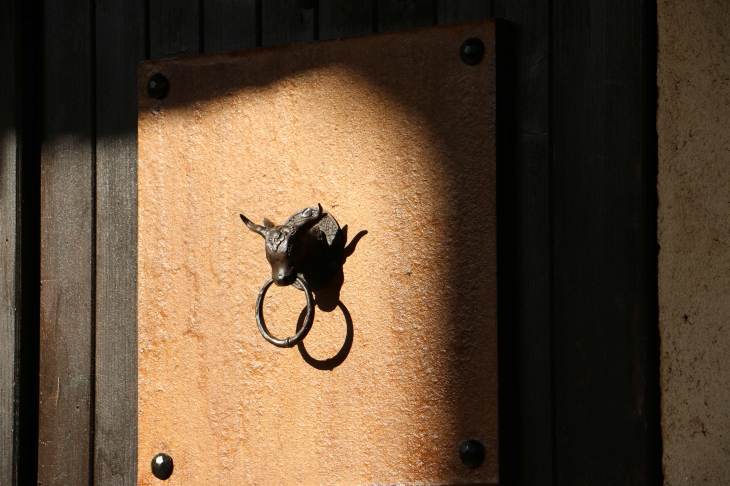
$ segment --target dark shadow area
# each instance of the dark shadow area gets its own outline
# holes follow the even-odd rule
[[[500,481],[506,484],[519,484],[519,386],[519,357],[517,315],[518,298],[517,275],[517,226],[513,223],[519,215],[517,211],[517,167],[514,163],[513,148],[516,144],[513,127],[513,84],[510,80],[511,39],[510,24],[503,20],[496,20],[497,64],[497,135],[496,139],[497,161],[497,239],[498,337],[499,411]]]
[[[661,420],[661,394],[660,379],[661,359],[660,354],[658,264],[659,249],[657,228],[658,224],[658,154],[657,109],[658,97],[657,78],[658,56],[657,49],[658,41],[657,0],[642,1],[642,67],[643,95],[642,126],[643,149],[644,187],[646,212],[645,219],[646,266],[644,270],[648,280],[643,298],[647,303],[645,331],[647,336],[646,357],[643,364],[645,369],[646,404],[648,429],[646,439],[647,485],[662,485],[664,481],[662,462],[663,450]]]
[[[315,359],[306,351],[305,340],[297,344],[297,348],[305,362],[316,369],[330,371],[343,363],[351,350],[354,334],[354,327],[350,312],[340,300],[340,294],[344,279],[344,265],[349,257],[353,254],[359,241],[367,234],[367,230],[362,230],[355,235],[350,242],[346,244],[343,255],[342,267],[327,285],[313,292],[315,297],[314,302],[315,307],[324,312],[331,312],[339,307],[344,316],[346,328],[346,336],[342,347],[333,357],[322,360]],[[307,308],[305,307],[299,316],[296,328],[297,332],[302,328],[306,314]],[[347,243],[348,225],[344,225],[341,230],[343,239]]]
[[[323,287],[314,291],[315,301],[317,307],[324,312],[329,312],[335,309],[340,303],[340,294],[344,279],[343,269],[348,257],[353,254],[360,239],[367,234],[367,230],[362,230],[354,236],[350,242],[344,247],[342,266],[337,273],[333,276],[331,281]],[[347,242],[348,232],[348,225],[344,225],[341,230],[343,241]]]
[[[576,3],[569,9],[554,7],[552,36],[551,145],[552,318],[555,478],[561,484],[662,484],[658,367],[656,188],[657,155],[656,136],[656,77],[657,31],[656,2],[651,0],[605,4]]]
[[[343,266],[346,261],[354,252],[358,243],[364,236],[368,234],[368,230],[362,230],[358,232],[346,246],[344,250],[344,255]],[[342,228],[343,238],[347,242],[348,225],[344,225],[345,226]]]
[[[322,360],[316,359],[311,356],[306,349],[305,344],[306,339],[297,344],[297,348],[304,361],[315,369],[330,371],[344,363],[352,347],[354,336],[354,328],[351,315],[348,310],[342,302],[338,302],[336,307],[339,307],[343,314],[345,320],[346,330],[346,336],[342,346],[338,352],[330,358]],[[306,313],[306,307],[300,314],[297,325],[297,331],[302,327]],[[315,305],[319,307],[319,301],[315,298]]]
[[[17,24],[20,30],[17,66],[18,92],[17,116],[20,133],[18,138],[19,208],[19,226],[18,239],[20,263],[18,270],[19,329],[18,396],[18,412],[17,443],[19,455],[17,464],[18,484],[37,484],[38,466],[40,330],[40,290],[41,220],[40,202],[41,198],[41,172],[40,168],[42,111],[39,93],[43,93],[42,78],[42,55],[43,35],[42,16],[43,3],[38,0],[16,1]]]

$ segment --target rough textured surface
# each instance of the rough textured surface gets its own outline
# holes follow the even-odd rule
[[[18,245],[17,232],[19,228],[17,199],[18,183],[16,109],[15,67],[16,63],[14,44],[16,33],[14,3],[3,3],[0,7],[4,12],[0,20],[0,66],[9,71],[6,76],[0,76],[0,484],[12,485],[17,478],[16,463],[17,453],[16,448],[17,429],[16,422],[18,414],[16,408],[17,398],[16,350],[18,346],[16,331],[18,295]]]
[[[94,484],[122,486],[136,483],[137,409],[136,405],[137,371],[136,291],[137,229],[136,204],[137,200],[136,101],[136,65],[145,56],[145,0],[119,2],[97,0],[95,9],[96,101],[96,189],[95,216],[96,244],[95,318],[94,358],[95,362],[94,409]]]
[[[470,484],[498,482],[496,322],[495,101],[493,22],[487,21],[411,32],[142,64],[139,75],[139,483],[155,485],[148,463],[156,452],[172,455],[176,469],[168,484]],[[344,265],[344,282],[315,293],[319,306],[312,331],[299,349],[278,349],[265,342],[256,329],[253,312],[257,292],[270,275],[261,238],[242,227],[239,212],[259,222],[266,216],[279,224],[295,210],[318,202],[348,228],[348,242],[360,231],[368,230]],[[291,334],[305,298],[293,288],[272,288],[264,308],[273,334]],[[488,450],[484,466],[471,472],[459,462],[458,445],[469,437],[481,440]],[[484,39],[487,55],[475,68],[464,65],[457,54],[462,40],[472,35]],[[147,78],[160,71],[171,79],[170,94],[162,103],[149,98],[144,91]]]
[[[688,484],[726,484],[730,479],[730,410],[728,406],[730,375],[728,317],[730,313],[730,237],[728,232],[730,191],[730,38],[730,3],[724,0],[706,0],[688,3],[671,0],[658,3],[659,39],[658,77],[659,95],[658,119],[659,149],[659,302],[660,306],[662,415],[665,481],[667,485]]]
[[[92,30],[88,1],[80,0],[64,2],[43,2],[43,89],[42,94],[44,115],[41,128],[41,256],[38,470],[38,484],[86,484],[92,471],[93,453],[92,447],[94,380],[94,280],[95,240],[93,216],[95,204],[93,179],[95,171],[92,104],[89,94],[92,90],[92,50],[89,41]],[[59,45],[69,45],[75,48],[58,49]]]

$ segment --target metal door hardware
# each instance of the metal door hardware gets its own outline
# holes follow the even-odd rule
[[[147,91],[148,95],[155,99],[160,100],[164,99],[168,93],[169,87],[169,81],[164,75],[160,73],[156,73],[149,78],[147,86]]]
[[[485,449],[483,444],[479,440],[470,439],[461,444],[460,449],[460,458],[463,464],[472,469],[478,468],[484,460],[485,454]]]
[[[172,474],[174,467],[172,458],[168,455],[164,453],[157,453],[153,458],[151,462],[151,470],[153,475],[157,478],[163,480],[167,480]]]
[[[483,58],[485,51],[485,47],[482,41],[477,38],[467,38],[462,44],[460,48],[460,57],[465,64],[473,66],[479,63]]]
[[[258,327],[263,337],[269,342],[279,347],[292,347],[305,338],[311,327],[314,317],[314,306],[311,293],[327,284],[341,269],[344,249],[344,239],[337,221],[319,205],[298,211],[288,218],[283,225],[275,225],[265,217],[262,226],[252,222],[241,213],[240,217],[249,229],[261,235],[265,240],[266,257],[272,268],[272,278],[265,283],[258,295],[255,314]],[[272,283],[281,286],[292,285],[296,288],[305,292],[307,303],[307,312],[303,325],[294,336],[283,339],[276,338],[269,333],[263,317],[263,302],[267,291]]]

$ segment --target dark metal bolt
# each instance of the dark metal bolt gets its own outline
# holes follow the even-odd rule
[[[460,48],[460,56],[463,62],[469,65],[475,65],[479,63],[483,57],[485,49],[481,40],[477,38],[469,38],[463,42]]]
[[[157,478],[162,480],[166,480],[172,475],[173,471],[173,462],[172,458],[168,455],[164,453],[159,453],[154,456],[151,462],[151,466],[152,474]]]
[[[463,464],[472,469],[478,468],[483,462],[485,454],[485,450],[483,444],[476,440],[468,440],[460,445],[460,458]]]
[[[155,99],[161,100],[167,96],[169,88],[169,81],[162,73],[157,73],[150,77],[147,86],[147,91],[150,96]]]
[[[308,10],[314,8],[316,1],[317,0],[299,0],[299,4],[302,9],[304,9]]]

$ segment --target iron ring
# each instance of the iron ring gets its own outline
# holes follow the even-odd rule
[[[301,277],[297,277],[296,281],[305,292],[307,303],[307,313],[301,328],[295,335],[284,339],[277,339],[270,334],[265,324],[263,314],[263,303],[266,293],[273,282],[273,279],[268,280],[264,285],[258,295],[255,312],[256,321],[260,332],[265,339],[272,344],[278,347],[289,348],[294,346],[305,338],[309,331],[312,325],[314,317],[314,308],[311,289],[305,280]]]

